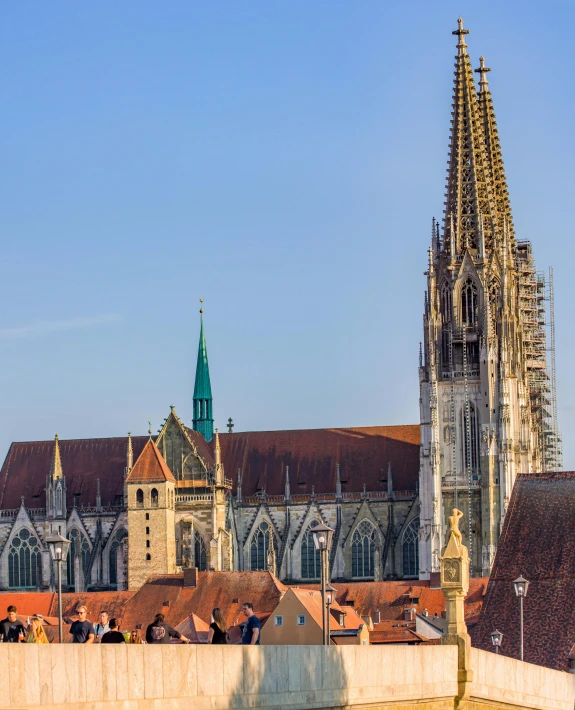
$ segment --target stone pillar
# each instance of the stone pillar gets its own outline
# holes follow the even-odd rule
[[[462,537],[459,528],[459,521],[463,516],[462,512],[454,508],[449,520],[447,543],[442,552],[440,564],[441,587],[446,600],[446,612],[447,628],[446,633],[441,640],[442,644],[458,645],[458,694],[455,704],[455,709],[464,710],[467,706],[473,674],[470,665],[471,644],[465,621],[464,608],[464,601],[469,589],[469,575],[470,561],[467,547],[462,544]]]

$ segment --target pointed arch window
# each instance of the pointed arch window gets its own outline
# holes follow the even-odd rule
[[[127,532],[125,528],[123,528],[117,531],[109,547],[109,579],[110,585],[118,587],[118,557],[120,553],[119,551],[123,544],[127,536]]]
[[[471,278],[468,278],[463,285],[461,293],[461,304],[462,320],[463,324],[470,326],[476,325],[478,320],[478,290],[476,284]]]
[[[419,573],[418,542],[419,519],[416,519],[408,526],[404,533],[403,538],[402,550],[403,556],[403,577],[417,577]]]
[[[264,570],[268,569],[268,555],[270,536],[270,532],[272,538],[277,560],[277,543],[274,533],[270,530],[270,526],[266,521],[262,521],[252,537],[250,545],[250,567],[252,571],[259,570]]]
[[[12,539],[8,556],[9,588],[31,588],[40,585],[42,581],[41,560],[41,552],[39,543],[36,534],[26,528],[22,528]]]
[[[443,283],[441,290],[441,298],[440,296],[441,303],[441,314],[442,314],[444,323],[447,323],[451,321],[452,305],[451,289],[448,283]]]
[[[354,532],[352,540],[352,577],[357,578],[370,578],[374,576],[375,538],[375,528],[369,521],[365,520],[359,524]]]
[[[66,562],[67,566],[67,575],[68,585],[72,586],[76,583],[75,574],[75,561],[77,557],[80,559],[81,568],[85,573],[87,569],[90,553],[90,547],[87,539],[80,531],[75,528],[71,530],[69,537],[70,541],[70,545]],[[85,580],[86,587],[89,580]]]
[[[194,557],[195,565],[199,571],[203,571],[207,570],[207,557],[206,546],[203,538],[197,529],[194,532]]]
[[[151,491],[151,506],[154,507],[158,507],[159,502],[158,497],[158,490],[154,487]]]
[[[313,529],[319,524],[317,520],[313,520],[302,539],[301,548],[301,575],[302,579],[319,579],[321,575],[320,560],[320,551],[316,549],[313,538]]]
[[[136,493],[136,501],[137,507],[143,508],[144,506],[144,494],[142,489],[138,489]]]
[[[479,430],[477,413],[474,404],[470,403],[469,410],[470,422],[468,426],[466,407],[462,406],[462,415],[461,419],[462,433],[461,439],[462,443],[462,457],[465,471],[471,468],[472,473],[476,475],[479,470],[478,431]],[[469,448],[466,440],[469,434]]]

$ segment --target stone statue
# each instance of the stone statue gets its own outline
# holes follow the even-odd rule
[[[459,529],[459,520],[463,517],[463,513],[459,510],[455,508],[453,508],[451,517],[449,515],[449,529],[448,534],[453,534],[459,544],[462,544],[462,535]]]

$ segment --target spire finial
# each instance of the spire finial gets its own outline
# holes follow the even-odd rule
[[[473,70],[480,75],[479,85],[480,87],[480,93],[486,93],[487,89],[489,83],[486,76],[491,69],[485,66],[485,59],[482,55],[480,58],[480,64],[479,68]]]
[[[59,444],[59,438],[58,434],[55,434],[54,442],[54,446],[52,459],[50,471],[50,477],[52,480],[56,479],[60,479],[63,477],[63,473],[60,453]]]
[[[200,305],[200,311],[199,309],[200,314],[203,314],[204,311],[203,310],[202,303],[203,305],[204,299],[202,298],[199,299]]]
[[[453,31],[452,30],[452,34],[458,36],[458,42],[457,47],[459,51],[459,54],[466,54],[466,50],[465,35],[469,34],[469,30],[465,30],[463,27],[463,20],[460,16],[458,19],[458,29]]]
[[[151,442],[152,438],[152,425],[151,421],[148,421],[149,428],[148,431],[149,437]]]

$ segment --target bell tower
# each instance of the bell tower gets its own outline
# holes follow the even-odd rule
[[[443,225],[432,220],[431,244],[428,251],[427,286],[424,307],[424,345],[419,367],[421,439],[420,480],[420,578],[426,579],[439,574],[439,561],[446,520],[453,507],[465,511],[466,523],[462,533],[469,551],[471,572],[475,575],[489,575],[506,509],[516,475],[541,469],[542,461],[542,431],[534,402],[527,334],[531,318],[527,294],[534,284],[525,282],[523,263],[527,242],[516,241],[492,100],[486,76],[489,70],[481,57],[477,92],[465,38],[468,33],[460,17],[455,34],[457,47],[445,207]],[[538,328],[537,337],[544,347],[538,350],[537,370],[545,372],[545,332]]]

